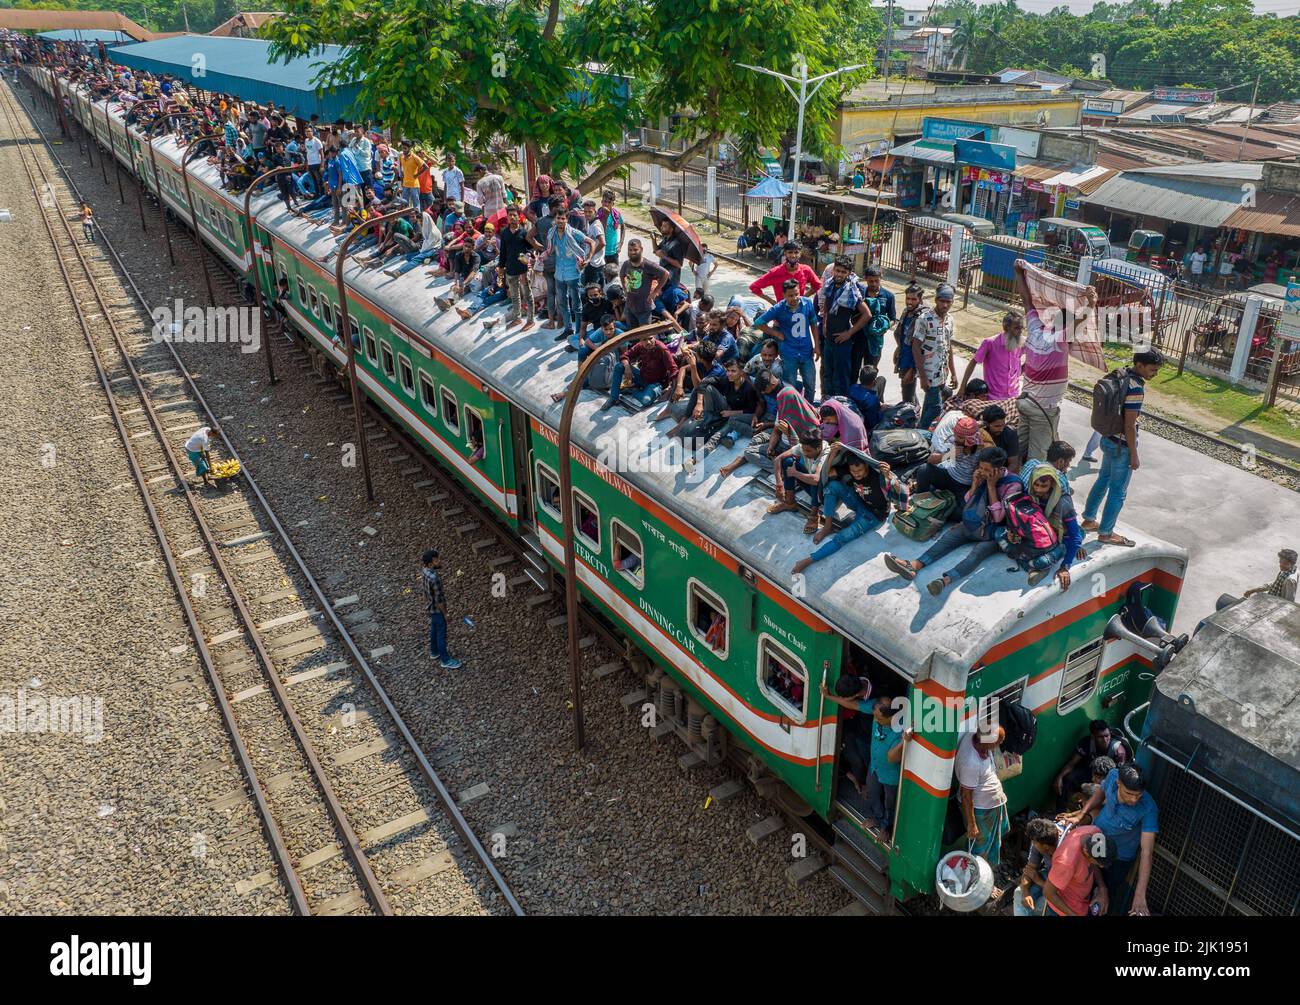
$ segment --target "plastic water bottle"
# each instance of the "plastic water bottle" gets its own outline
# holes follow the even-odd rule
[[[468,616],[463,617],[463,622],[471,631],[475,630],[475,622]]]

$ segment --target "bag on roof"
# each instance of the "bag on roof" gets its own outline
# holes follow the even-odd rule
[[[1129,384],[1129,370],[1121,366],[1096,382],[1093,389],[1093,402],[1091,416],[1091,425],[1093,430],[1105,436],[1121,435],[1124,431],[1123,407]]]
[[[919,424],[920,415],[916,405],[910,402],[901,402],[881,410],[880,419],[876,427],[878,429],[915,429]]]
[[[998,706],[999,724],[1006,733],[1000,748],[1005,754],[1023,755],[1030,750],[1036,739],[1037,724],[1035,714],[1017,701],[999,701]]]
[[[1000,543],[1007,554],[1018,561],[1026,562],[1049,552],[1058,544],[1057,534],[1041,507],[1026,493],[1022,493],[1006,501],[1005,534]]]
[[[871,455],[877,460],[889,464],[896,472],[927,459],[930,453],[930,442],[922,432],[914,428],[884,428],[879,426],[872,433],[869,441]]]
[[[924,541],[934,536],[945,526],[948,517],[956,508],[957,502],[952,493],[945,490],[918,493],[910,498],[910,504],[906,510],[896,512],[893,517],[893,524],[898,531],[913,540]]]

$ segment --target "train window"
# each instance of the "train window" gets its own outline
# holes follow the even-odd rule
[[[314,287],[308,287],[309,306],[312,314],[319,319],[321,315],[318,295]]]
[[[692,577],[688,582],[688,624],[691,632],[712,649],[716,657],[726,659],[729,647],[729,619],[727,607],[723,600]]]
[[[399,356],[398,361],[399,379],[402,389],[409,394],[414,395],[415,390],[414,375],[412,367],[408,358],[404,356]]]
[[[328,299],[322,296],[320,300],[322,319],[326,328],[332,330],[334,326],[334,320],[331,305]]]
[[[574,513],[574,528],[577,534],[585,543],[598,550],[600,546],[600,518],[597,506],[591,499],[574,489],[573,493]]]
[[[1079,706],[1091,696],[1099,679],[1101,661],[1105,646],[1104,639],[1098,639],[1070,653],[1066,657],[1057,707],[1057,714],[1063,714]]]
[[[380,342],[380,352],[381,368],[384,375],[391,379],[395,378],[396,374],[395,368],[394,355],[390,346],[386,343]]]
[[[786,649],[765,633],[759,641],[758,678],[759,686],[772,703],[790,718],[801,722],[806,720],[806,708],[808,685],[808,674],[803,664]]]
[[[640,537],[626,525],[617,519],[611,519],[611,547],[614,568],[640,589],[644,584],[644,552]]]
[[[484,458],[486,449],[484,425],[480,413],[467,404],[463,409],[467,442],[471,451],[470,462],[474,463]]]
[[[440,390],[441,414],[444,424],[454,433],[460,434],[460,427],[457,399],[453,393],[444,386]]]
[[[536,498],[539,506],[545,510],[558,520],[562,519],[560,486],[557,475],[549,468],[539,462],[535,466],[535,478]]]
[[[420,399],[427,410],[432,413],[435,413],[437,409],[435,385],[430,377],[426,374],[422,372],[418,375],[420,391]]]
[[[357,347],[361,348],[360,328],[355,316],[348,316],[348,326],[353,340]],[[341,319],[341,315],[336,304],[336,313]]]
[[[301,277],[295,277],[298,297],[297,298],[300,305],[305,308],[308,303],[307,292],[307,288]]]
[[[377,364],[378,360],[378,355],[376,339],[373,333],[367,326],[363,328],[365,347],[365,354],[368,360],[373,364]]]
[[[979,699],[978,713],[981,718],[987,716],[993,725],[998,725],[1000,714],[999,709],[1001,704],[1005,702],[1020,703],[1023,698],[1027,677],[1021,677],[1013,682],[995,690]]]

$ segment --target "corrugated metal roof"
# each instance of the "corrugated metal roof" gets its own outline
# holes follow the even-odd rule
[[[1043,182],[1067,169],[1069,164],[1055,162],[1037,163],[1019,164],[1016,169],[1015,174],[1026,179],[1038,182]]]
[[[1233,162],[1190,162],[1182,165],[1149,167],[1131,170],[1127,174],[1157,175],[1183,177],[1208,180],[1221,179],[1226,181],[1257,180],[1261,179],[1263,174],[1263,165],[1259,163]]]
[[[1093,192],[1082,196],[1083,201],[1123,212],[1209,227],[1220,227],[1240,207],[1242,195],[1240,183],[1215,184],[1208,181],[1129,171],[1108,180]]]
[[[898,157],[924,161],[928,163],[949,165],[953,164],[953,150],[951,145],[937,147],[930,145],[935,141],[916,140],[901,145],[890,150],[891,155]]]
[[[124,32],[118,30],[104,29],[59,29],[40,33],[38,37],[52,41],[101,42],[125,43],[135,41]]]
[[[136,39],[148,40],[155,37],[152,33],[127,17],[117,13],[102,11],[73,11],[0,9],[0,28],[30,31],[69,29],[87,29],[118,30]]]
[[[1148,121],[1155,115],[1186,115],[1190,109],[1189,105],[1177,103],[1150,103],[1132,111],[1124,111],[1119,118],[1126,119]]]
[[[353,84],[319,95],[311,82],[318,74],[322,63],[337,60],[343,51],[340,46],[326,46],[317,53],[285,63],[271,63],[268,55],[270,43],[264,40],[233,37],[195,36],[191,35],[136,44],[110,50],[109,60],[135,68],[170,75],[184,82],[192,81],[206,90],[233,95],[243,100],[281,105],[294,114],[305,117],[315,113],[327,121],[349,116],[360,86]],[[205,60],[203,78],[192,78],[195,55],[202,55]]]
[[[1285,236],[1300,236],[1300,196],[1264,192],[1257,195],[1255,207],[1239,207],[1225,221],[1225,226],[1242,229],[1256,233]]]

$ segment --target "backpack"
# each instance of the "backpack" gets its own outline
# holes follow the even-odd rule
[[[616,353],[610,352],[605,354],[596,361],[588,372],[587,379],[587,386],[591,391],[608,392],[611,385],[613,372],[616,361]]]
[[[879,421],[876,428],[881,429],[893,428],[898,429],[906,428],[911,429],[917,428],[920,416],[916,404],[909,402],[903,402],[882,409]]]
[[[895,527],[899,532],[916,541],[925,541],[937,534],[945,525],[948,517],[956,508],[957,502],[953,494],[945,490],[918,493],[910,498],[910,504],[906,510],[895,513],[892,519]]]
[[[1004,551],[1018,561],[1029,561],[1050,551],[1057,543],[1057,535],[1047,516],[1035,501],[1026,493],[1021,493],[1006,502],[1005,526],[1007,533],[1001,544]]]
[[[1127,368],[1121,367],[1109,373],[1094,384],[1091,423],[1092,429],[1104,436],[1122,435],[1124,431],[1123,407],[1129,384],[1129,372]]]
[[[1031,749],[1036,739],[1037,723],[1035,714],[1017,701],[999,701],[998,706],[999,724],[1006,733],[1000,748],[1005,754],[1023,755]]]
[[[930,443],[922,432],[913,428],[888,428],[879,425],[870,437],[870,454],[878,461],[890,464],[891,468],[898,471],[927,459],[930,453]]]

